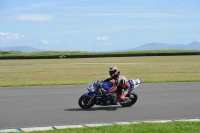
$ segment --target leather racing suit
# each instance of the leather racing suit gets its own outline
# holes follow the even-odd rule
[[[126,96],[127,95],[130,88],[130,85],[128,81],[124,75],[119,72],[117,74],[112,77],[110,77],[104,80],[103,82],[109,82],[110,80],[114,80],[114,84],[113,87],[112,87],[105,93],[110,93],[115,92],[118,88],[121,93],[119,99],[119,101],[124,101]]]

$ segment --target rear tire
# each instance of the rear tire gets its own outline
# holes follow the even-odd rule
[[[86,96],[82,95],[79,99],[78,103],[81,108],[84,109],[88,109],[92,107],[93,105],[94,107],[95,101],[94,99],[92,100],[90,105],[87,105],[87,104],[91,98],[90,98]]]
[[[126,103],[118,102],[124,107],[129,107],[136,103],[136,102],[138,98],[137,93],[133,92],[132,92],[128,94],[127,94],[126,98],[127,96],[131,101]],[[126,100],[125,99],[125,101],[126,101]]]

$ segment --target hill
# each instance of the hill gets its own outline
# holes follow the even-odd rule
[[[138,47],[137,48],[129,49],[126,51],[141,50],[176,50],[174,49],[179,50],[200,50],[200,42],[194,42],[184,45],[186,44],[172,44],[158,43],[152,42],[154,43],[148,43]]]
[[[18,46],[16,47],[0,47],[0,51],[13,51],[26,52],[33,52],[46,51],[44,50],[43,50],[31,47],[25,46]]]

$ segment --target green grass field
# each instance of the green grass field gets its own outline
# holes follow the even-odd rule
[[[143,82],[149,83],[150,82],[200,82],[200,55],[195,56],[168,56],[136,57],[124,57],[102,58],[91,58],[69,59],[50,59],[16,60],[0,60],[0,86],[29,86],[58,85],[81,84],[87,84],[93,79],[98,76],[103,79],[108,77],[108,68],[112,65],[116,65],[127,78],[128,79],[134,79],[139,78],[143,80]]]

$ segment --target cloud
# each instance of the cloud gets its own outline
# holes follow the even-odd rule
[[[52,47],[56,48],[59,46],[57,45],[62,46],[62,42],[60,40],[52,39],[51,40],[45,39],[40,40],[32,37],[25,37],[25,35],[19,33],[15,33],[1,32],[0,30],[0,46],[4,46],[2,47],[9,46],[32,46],[40,48],[48,48],[46,47],[50,48]]]
[[[45,39],[43,39],[43,41],[42,39],[40,43],[46,45],[52,45],[57,44],[61,44],[63,43],[59,40],[51,40],[49,41]]]
[[[45,40],[41,40],[41,43],[47,45],[49,44],[49,41]]]
[[[54,44],[61,44],[63,43],[59,40],[51,40],[51,43]]]
[[[96,37],[96,40],[99,41],[106,41],[110,40],[110,37],[108,36],[104,36],[100,37]]]
[[[200,36],[194,36],[193,39],[197,41],[200,41]]]
[[[32,4],[25,6],[19,6],[15,8],[9,9],[9,11],[17,12],[22,11],[28,11],[36,9],[37,10],[46,8],[51,7],[56,4],[54,3],[56,2],[52,2],[48,1],[48,2],[35,3],[33,2]]]
[[[59,35],[72,34],[78,34],[95,33],[100,34],[104,33],[104,35],[107,34],[112,34],[112,32],[118,32],[135,31],[148,31],[163,30],[170,29],[168,30],[174,29],[178,29],[182,30],[189,29],[199,29],[200,27],[200,23],[196,22],[194,23],[176,22],[178,23],[163,22],[165,23],[161,23],[143,24],[139,24],[133,25],[135,24],[129,25],[91,25],[78,25],[80,26],[75,25],[71,25],[63,26],[63,31],[57,31],[54,33]],[[95,37],[95,40],[99,41],[101,40],[102,42],[102,38],[100,35],[99,37]],[[109,40],[111,39],[110,37]]]
[[[100,46],[110,46],[112,44],[108,43],[100,43]]]
[[[0,42],[3,43],[8,43],[13,41],[20,40],[24,39],[26,37],[22,34],[16,33],[12,33],[0,32]]]
[[[49,22],[53,20],[54,18],[55,17],[51,15],[47,15],[35,14],[20,14],[12,16],[11,16],[7,19],[9,19],[17,21],[25,21],[40,22]]]
[[[167,18],[173,17],[171,18],[178,17],[188,17],[192,15],[193,16],[197,16],[200,14],[196,13],[188,14],[176,13],[160,12],[146,12],[130,13],[131,12],[122,13],[118,12],[120,13],[79,13],[65,14],[61,14],[61,16],[80,17],[120,17],[127,18],[125,17],[140,18],[165,18],[169,17]]]

